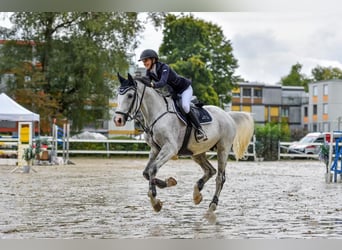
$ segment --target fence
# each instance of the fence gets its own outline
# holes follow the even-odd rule
[[[59,155],[65,158],[69,155],[106,155],[108,158],[111,155],[148,155],[150,150],[111,150],[110,144],[146,144],[145,140],[113,139],[100,140],[82,139],[74,139],[70,138],[68,141],[64,140],[59,140],[59,143],[62,144],[56,152]],[[17,154],[17,150],[18,138],[0,138],[0,155],[3,155],[0,158],[0,166],[2,161],[3,165],[7,162],[11,161],[16,160],[16,157],[12,156]],[[293,142],[279,142],[278,149],[278,160],[285,159],[297,158],[314,159],[318,159],[318,154],[306,154],[299,151],[295,153],[289,153],[288,148]],[[81,149],[75,149],[71,146],[70,148],[70,143],[103,143],[105,146],[103,150]],[[243,160],[258,160],[255,149],[255,136],[254,136],[248,147],[248,149],[243,158]],[[48,142],[53,143],[57,142],[51,137],[44,137]],[[216,151],[209,151],[207,154],[212,157],[216,155]],[[314,144],[318,146],[322,144],[316,143]],[[233,151],[229,154],[233,156]]]
[[[50,144],[50,150],[52,146],[52,151],[55,151],[55,153],[63,157],[64,161],[68,159],[70,155],[106,155],[108,158],[112,155],[148,155],[150,150],[111,150],[110,144],[147,144],[144,140],[107,139],[103,140],[85,139],[74,139],[70,138],[66,140],[64,139],[56,141],[53,137],[44,137]],[[103,150],[83,149],[76,149],[72,147],[79,143],[103,143],[105,146]],[[248,147],[247,151],[244,156],[242,160],[256,160],[255,145],[255,136],[254,136]],[[6,141],[7,144],[9,140],[11,146],[16,147],[19,139],[6,139],[0,138],[0,145]],[[214,157],[217,153],[214,151],[210,151],[207,153],[210,157]],[[17,148],[13,149],[6,151],[17,154]],[[232,151],[229,155],[234,155]],[[55,143],[59,142],[59,146]]]
[[[16,165],[17,161],[18,140],[18,138],[6,137],[1,137],[0,140],[0,165]]]
[[[278,160],[280,160],[282,158],[299,158],[314,159],[318,159],[318,154],[307,154],[303,152],[299,151],[296,151],[292,153],[288,152],[288,149],[291,144],[293,144],[293,142],[279,142],[278,147]],[[315,146],[319,146],[323,144],[319,143],[311,143],[310,145]]]
[[[79,150],[70,148],[66,149],[68,154],[100,154],[109,156],[112,155],[148,155],[150,150],[110,150],[110,144],[146,144],[145,140],[128,140],[120,139],[122,140],[116,139],[99,140],[79,139],[73,139],[69,138],[69,143],[105,143],[105,150]],[[255,136],[250,143],[246,152],[243,158],[244,160],[251,159],[256,160],[255,145]],[[213,151],[209,151],[207,154],[210,156],[215,156],[217,152]],[[62,150],[57,150],[58,153],[67,154]],[[235,154],[231,151],[230,156]]]

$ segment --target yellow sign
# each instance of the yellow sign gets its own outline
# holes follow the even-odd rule
[[[30,126],[27,124],[23,124],[22,126],[21,124],[20,133],[20,142],[23,143],[29,143],[30,139]]]

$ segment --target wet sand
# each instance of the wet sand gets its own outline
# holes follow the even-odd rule
[[[160,213],[154,212],[147,197],[148,183],[141,174],[148,159],[128,158],[97,159],[93,158],[71,158],[75,165],[55,166],[33,166],[36,171],[25,174],[18,171],[10,173],[14,166],[0,166],[0,238],[5,239],[91,239],[95,238],[122,239],[147,238],[170,239],[174,238],[203,239],[248,239],[252,238],[265,239],[296,238],[342,238],[342,183],[326,184],[324,179],[325,167],[323,163],[315,160],[309,160],[265,162],[241,162],[229,161],[227,169],[227,178],[216,213],[217,218],[216,223],[210,224],[204,216],[215,190],[215,177],[208,182],[202,191],[203,199],[201,204],[195,206],[192,200],[193,185],[202,175],[201,168],[189,159],[172,160],[160,169],[158,176],[162,179],[172,176],[178,180],[177,186],[166,189],[158,190],[158,198],[163,201],[163,207]],[[216,160],[211,161],[216,167]]]

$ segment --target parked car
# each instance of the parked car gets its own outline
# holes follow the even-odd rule
[[[309,133],[300,140],[297,142],[293,142],[288,148],[288,153],[299,154],[318,154],[320,149],[320,146],[325,142],[330,143],[330,132],[312,132],[314,133]],[[333,137],[333,142],[338,138],[342,138],[342,133],[340,133],[334,132]]]

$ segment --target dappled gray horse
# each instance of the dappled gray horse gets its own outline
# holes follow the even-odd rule
[[[145,132],[146,141],[151,148],[147,165],[143,173],[144,177],[149,181],[149,188],[148,195],[154,210],[158,212],[162,207],[162,202],[157,197],[156,187],[163,188],[173,186],[177,183],[175,179],[171,177],[164,181],[156,178],[157,170],[173,157],[179,155],[182,148],[185,135],[188,127],[177,116],[173,100],[169,97],[164,97],[154,89],[145,86],[143,78],[139,78],[133,79],[129,73],[127,80],[118,74],[120,85],[118,95],[118,105],[114,119],[116,126],[124,126],[128,119],[135,119],[141,122],[137,115],[140,110],[143,117],[142,126]],[[211,123],[204,124],[203,127],[209,139],[200,143],[196,141],[193,131],[190,135],[187,145],[187,149],[191,154],[194,161],[200,165],[205,174],[195,183],[193,194],[193,199],[195,204],[199,204],[202,199],[201,191],[208,180],[217,172],[216,183],[216,190],[212,200],[209,206],[208,212],[214,212],[217,206],[220,193],[226,178],[225,171],[227,160],[232,147],[235,155],[236,159],[242,158],[248,146],[254,131],[254,122],[250,114],[245,112],[226,112],[219,107],[207,105],[203,107],[209,112],[213,119]],[[217,156],[218,166],[217,171],[208,160],[206,156],[206,152],[213,148],[217,149]]]

